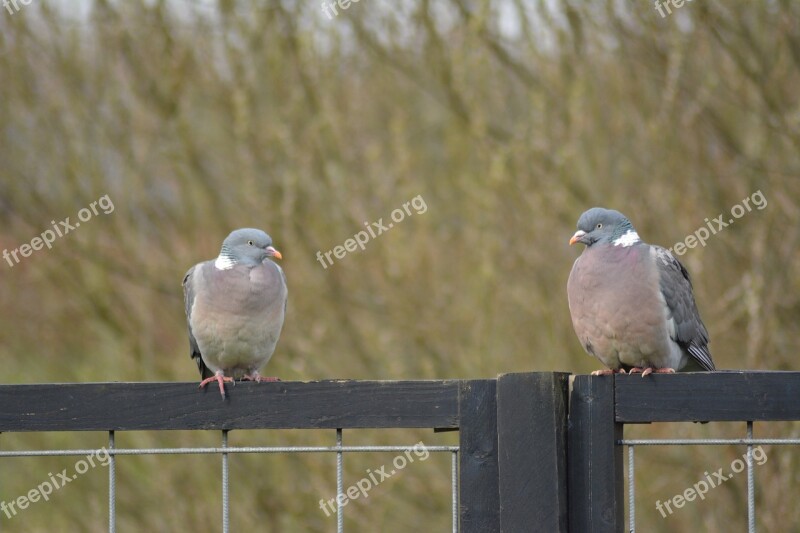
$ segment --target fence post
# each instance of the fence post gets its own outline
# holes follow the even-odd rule
[[[461,382],[459,393],[459,425],[460,529],[461,533],[494,533],[500,531],[499,508],[499,486],[497,444],[497,423],[496,380],[466,380]]]
[[[623,425],[615,422],[614,391],[614,376],[590,376],[580,375],[575,377],[571,396],[568,433],[568,467],[569,531],[576,533],[622,533],[624,526],[624,484],[622,447],[616,444],[622,437]]]
[[[501,530],[505,533],[514,533],[522,531],[550,533],[567,533],[567,463],[566,458],[568,373],[506,373],[499,376],[497,383],[497,407],[500,507]]]

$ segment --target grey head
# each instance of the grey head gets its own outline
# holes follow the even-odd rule
[[[270,236],[262,230],[251,228],[241,228],[230,233],[223,242],[220,253],[220,258],[226,259],[235,264],[241,264],[245,266],[256,266],[260,264],[268,257],[276,257],[281,260],[282,256],[272,245],[272,240]]]
[[[589,247],[597,243],[614,243],[623,238],[631,240],[631,243],[639,240],[630,220],[618,211],[598,207],[594,207],[582,213],[577,224],[577,230],[570,240],[569,244],[581,243]]]

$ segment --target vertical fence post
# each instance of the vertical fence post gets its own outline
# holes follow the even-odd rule
[[[615,421],[614,390],[615,377],[611,376],[588,376],[580,375],[575,377],[571,396],[568,435],[568,467],[569,531],[576,533],[621,533],[624,529],[624,484],[622,447],[615,443],[622,438],[623,426]]]
[[[521,532],[567,533],[567,467],[566,454],[568,389],[569,373],[507,373],[497,378],[497,412],[501,530],[505,533]]]
[[[500,531],[499,508],[499,486],[497,444],[497,421],[496,380],[466,380],[461,382],[459,393],[459,410],[460,426],[459,430],[460,488],[460,520],[462,533],[494,533]]]

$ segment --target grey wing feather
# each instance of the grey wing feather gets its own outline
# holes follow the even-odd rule
[[[190,357],[194,359],[201,374],[201,378],[204,379],[213,375],[211,371],[205,364],[202,358],[201,353],[196,340],[193,334],[191,324],[191,312],[195,297],[192,277],[195,269],[201,265],[195,265],[187,271],[182,283],[184,294],[185,311],[187,319],[187,326],[189,335],[190,351]]]
[[[670,311],[674,322],[674,332],[671,336],[679,346],[687,351],[702,368],[707,371],[714,371],[715,367],[708,347],[709,339],[707,330],[700,317],[693,294],[692,284],[687,269],[667,250],[660,247],[655,247],[657,254],[657,267],[659,272],[660,288]]]
[[[286,277],[282,268],[281,269],[279,265],[275,265],[278,266],[279,272],[280,272],[284,288],[285,287],[287,287]],[[287,308],[288,302],[288,297],[287,297],[284,302],[284,307],[283,311],[285,317]]]

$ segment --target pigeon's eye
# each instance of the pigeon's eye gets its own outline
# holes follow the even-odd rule
[[[596,229],[600,229],[604,226],[603,225],[602,223],[598,223],[596,227]]]
[[[249,246],[253,246],[254,244],[255,243],[251,240],[248,240],[247,243]]]

